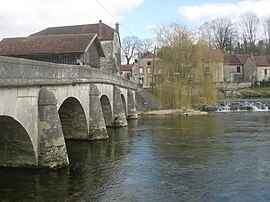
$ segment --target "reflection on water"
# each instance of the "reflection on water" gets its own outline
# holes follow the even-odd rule
[[[270,201],[270,112],[243,112],[241,113],[215,113],[205,116],[167,116],[163,117],[145,116],[136,121],[130,122],[128,127],[117,129],[109,129],[110,138],[105,141],[90,142],[72,141],[66,143],[70,160],[70,166],[59,170],[51,171],[22,170],[14,169],[0,169],[0,201],[257,201]]]

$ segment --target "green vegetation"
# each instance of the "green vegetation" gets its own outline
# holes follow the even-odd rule
[[[176,23],[168,25],[159,28],[157,32],[159,43],[162,45],[157,55],[163,60],[162,65],[162,76],[155,78],[155,85],[156,83],[155,93],[161,101],[164,107],[171,108],[180,108],[187,107],[185,108],[195,107],[204,104],[213,104],[216,100],[216,93],[215,86],[212,81],[209,69],[212,60],[211,57],[211,52],[206,43],[202,40],[195,39],[194,34],[184,26]]]
[[[253,88],[249,88],[239,89],[239,92],[242,94],[243,98],[269,98],[270,96],[270,87],[255,87]]]

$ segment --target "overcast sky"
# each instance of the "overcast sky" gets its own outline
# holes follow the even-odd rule
[[[100,18],[105,23],[113,27],[117,21],[120,23],[121,38],[130,35],[135,35],[142,39],[149,38],[154,36],[154,30],[157,25],[166,24],[178,21],[191,27],[195,27],[201,25],[205,21],[218,17],[230,17],[233,21],[239,19],[240,15],[247,11],[253,11],[260,17],[266,16],[270,15],[270,0],[231,0],[227,1],[223,0],[209,0],[207,1],[201,0],[112,0],[23,0],[6,0],[1,2],[0,11],[0,40],[3,38],[23,36],[23,37],[49,27],[68,25],[86,24],[97,23]]]

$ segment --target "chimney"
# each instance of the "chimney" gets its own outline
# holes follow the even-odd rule
[[[253,61],[254,58],[253,53],[251,53],[250,56],[250,57]]]
[[[102,25],[102,20],[99,20],[99,34],[98,32],[99,39],[103,39],[102,38],[103,32],[102,34],[103,30]]]
[[[116,23],[115,25],[115,29],[118,34],[119,32],[119,23]]]

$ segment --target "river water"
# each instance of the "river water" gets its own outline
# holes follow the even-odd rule
[[[70,166],[59,170],[51,171],[46,171],[11,169],[0,169],[0,201],[149,201],[265,201],[270,201],[270,115],[269,111],[263,112],[246,111],[246,112],[213,113],[201,116],[141,116],[139,120],[131,121],[128,127],[109,130],[110,138],[105,141],[89,142],[75,141],[67,142]]]

